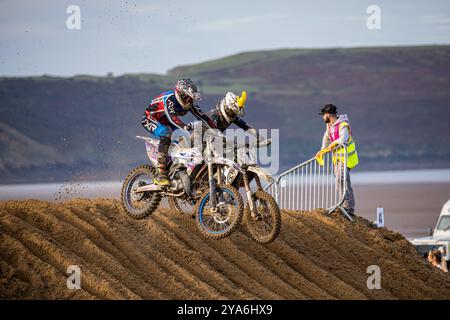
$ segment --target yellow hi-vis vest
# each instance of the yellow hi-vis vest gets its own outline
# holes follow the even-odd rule
[[[359,162],[355,144],[352,135],[351,128],[347,122],[344,121],[334,128],[333,133],[330,128],[330,139],[332,143],[339,138],[339,131],[342,126],[347,126],[349,131],[349,138],[346,143],[347,149],[347,168],[351,169],[357,166]],[[336,148],[333,152],[333,164],[337,161],[344,163],[344,148]]]

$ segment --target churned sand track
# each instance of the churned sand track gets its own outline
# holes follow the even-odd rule
[[[274,243],[263,246],[253,241],[243,225],[227,239],[216,241],[204,239],[197,231],[194,220],[165,209],[160,209],[147,219],[138,221],[130,218],[123,212],[118,201],[107,199],[76,199],[63,202],[48,202],[33,200],[0,202],[0,298],[19,299],[212,299],[450,299],[450,276],[432,267],[417,254],[413,246],[399,234],[388,230],[372,228],[366,219],[358,218],[353,224],[337,214],[329,215],[319,212],[296,212],[284,211],[281,236]],[[71,265],[80,265],[82,290],[69,290],[66,286],[66,268]],[[365,272],[369,265],[378,265],[381,269],[381,290],[368,290],[366,283],[369,275]]]

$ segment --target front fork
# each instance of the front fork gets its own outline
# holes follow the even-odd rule
[[[258,215],[257,209],[252,193],[247,173],[247,171],[246,170],[243,174],[243,178],[244,186],[248,202],[251,215],[254,220]],[[261,187],[260,181],[258,176],[255,176],[255,179],[258,189]]]
[[[222,174],[221,165],[216,164],[217,170],[217,185],[214,176],[214,168],[212,162],[210,161],[207,166],[208,168],[208,178],[210,191],[210,198],[211,206],[214,208],[218,207],[217,206],[217,200],[215,196],[215,195],[217,191],[217,186],[221,188],[222,182]],[[219,193],[219,203],[224,202],[222,193]]]
[[[210,200],[212,208],[216,208],[217,204],[216,197],[215,198],[216,188],[216,184],[214,178],[213,166],[212,161],[209,161],[207,165],[208,171],[208,180],[209,186]]]

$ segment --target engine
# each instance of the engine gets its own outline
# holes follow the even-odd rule
[[[186,194],[186,195],[190,197],[192,196],[191,185],[191,180],[186,171],[186,167],[180,165],[176,165],[171,168],[170,176],[171,178],[170,189],[172,193],[178,193],[182,192]]]

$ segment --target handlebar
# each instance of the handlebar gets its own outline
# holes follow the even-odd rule
[[[254,147],[259,147],[257,148],[265,147],[270,145],[272,141],[271,138],[260,141],[255,141],[250,144],[251,143],[247,143],[239,145],[236,146],[236,149],[247,148],[251,146]]]
[[[204,137],[206,137],[209,139],[217,138],[225,140],[227,140],[227,137],[221,132],[217,129],[208,128],[208,126],[202,122],[198,121],[196,121],[193,126],[200,125],[204,126],[204,129],[207,129],[205,133],[204,132]],[[247,143],[238,145],[235,146],[236,149],[247,148],[251,146],[260,148],[269,146],[272,142],[271,138],[260,141],[258,140],[251,143],[252,144]],[[210,129],[212,130],[207,130]]]
[[[211,129],[212,130],[207,130],[204,135],[207,136],[211,136],[208,138],[221,138],[226,140],[226,136],[221,133],[221,132],[217,130]]]

